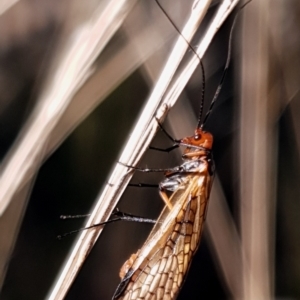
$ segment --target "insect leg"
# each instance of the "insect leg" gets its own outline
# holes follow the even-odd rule
[[[113,212],[111,216],[115,217],[111,219],[106,221],[91,225],[91,226],[86,227],[71,231],[62,235],[58,235],[56,239],[61,239],[65,237],[84,230],[91,229],[96,227],[105,225],[109,223],[113,223],[119,221],[129,221],[133,222],[146,223],[155,224],[157,220],[142,217],[134,215],[117,210],[118,211]]]
[[[177,145],[174,145],[170,147],[163,149],[164,148],[159,148],[151,146],[150,145],[149,149],[163,152],[168,152],[168,153],[175,149],[179,147],[179,145],[175,144]]]
[[[166,192],[166,189],[161,186],[163,185],[159,184],[160,185],[154,184],[139,183],[137,184],[128,184],[128,186],[143,187],[152,187],[159,188],[159,194],[162,199],[168,207],[171,210],[173,206],[172,205]]]
[[[170,211],[173,207],[173,205],[172,205],[166,192],[166,190],[161,187],[159,189],[159,194],[162,199],[165,203],[169,209]]]
[[[174,143],[172,146],[164,149],[156,147],[150,146],[149,149],[159,151],[165,152],[169,152],[179,147],[180,143],[180,140],[177,140],[172,137],[164,128],[160,122],[156,119],[157,122],[161,130],[167,137],[169,139]]]
[[[148,173],[153,172],[173,172],[180,172],[182,171],[182,167],[181,166],[177,166],[173,168],[161,168],[157,169],[143,168],[136,167],[125,164],[119,161],[118,163],[120,163],[122,165],[137,171],[142,172]]]
[[[132,183],[128,184],[128,186],[139,187],[153,187],[158,188],[159,186],[158,184],[154,184],[140,183]]]

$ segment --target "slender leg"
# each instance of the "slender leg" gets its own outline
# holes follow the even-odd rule
[[[123,220],[123,221],[127,221],[143,223],[148,223],[155,224],[157,220],[142,217],[122,212],[118,210],[114,212],[113,212],[111,216],[113,216],[113,218],[109,220],[99,223],[83,228],[78,229],[73,231],[71,231],[62,235],[57,236],[57,239],[61,239],[65,237],[84,230],[91,229],[96,227],[105,225],[109,223],[112,223]]]
[[[158,184],[154,184],[140,183],[132,183],[128,184],[128,186],[139,187],[151,187],[158,188],[159,186]]]
[[[135,170],[138,171],[147,173],[152,172],[180,172],[182,171],[182,167],[181,166],[173,167],[175,168],[158,169],[141,168],[128,165],[121,162],[117,162],[120,163],[122,165]]]
[[[172,137],[163,127],[160,122],[156,119],[157,122],[160,128],[163,132],[170,140],[176,144],[179,144],[180,142],[180,140],[177,140]]]
[[[169,198],[166,193],[165,190],[161,189],[159,190],[159,194],[162,199],[168,207],[170,211],[173,207],[173,206],[170,201]]]
[[[163,127],[157,119],[156,120],[160,128],[167,137],[170,140],[175,144],[170,147],[166,148],[165,149],[151,146],[150,145],[149,149],[164,152],[170,152],[175,149],[179,147],[180,143],[180,140],[177,140],[172,137]]]
[[[168,153],[175,149],[179,147],[179,146],[180,145],[176,144],[172,146],[164,149],[165,148],[159,148],[151,146],[150,145],[149,149],[163,152],[167,152]]]

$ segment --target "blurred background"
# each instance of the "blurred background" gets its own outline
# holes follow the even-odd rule
[[[300,3],[295,0],[253,0],[241,14],[234,32],[232,54],[229,70],[219,98],[205,128],[214,134],[214,154],[219,192],[212,193],[211,206],[221,191],[236,243],[224,248],[216,243],[226,236],[225,228],[217,224],[215,230],[209,225],[205,229],[204,236],[178,299],[242,299],[255,299],[255,280],[259,281],[271,299],[300,299],[300,220],[299,184],[300,110],[299,80],[300,76],[300,43],[299,28]],[[92,106],[86,119],[56,128],[58,134],[63,131],[63,143],[51,150],[36,177],[26,204],[13,204],[21,208],[17,215],[2,216],[0,222],[3,249],[5,238],[15,245],[8,258],[2,249],[1,299],[45,299],[75,240],[76,235],[57,241],[56,236],[84,226],[85,219],[63,221],[58,218],[63,214],[82,214],[89,213],[98,194],[104,184],[158,76],[178,34],[154,1],[140,1],[135,3],[121,25],[93,65],[97,71],[89,82],[89,87],[78,91],[78,102],[72,104],[72,112],[75,116],[82,106],[89,105],[90,97],[101,98],[101,104]],[[26,122],[62,54],[65,44],[82,24],[91,18],[95,10],[105,6],[109,1],[80,1],[20,0],[0,14],[0,150],[3,169],[9,159],[7,155],[13,144],[18,143]],[[142,245],[151,229],[149,224],[121,222],[107,225],[65,299],[110,299],[119,282],[119,270],[126,259]],[[163,125],[176,139],[192,134],[200,104],[202,83],[201,72],[197,70]],[[204,58],[206,81],[206,110],[221,78],[227,56],[229,33],[233,19],[231,15],[217,34]],[[128,187],[118,206],[121,211],[156,219],[163,206],[156,189]],[[149,150],[140,163],[141,167],[162,168],[181,164],[180,150],[167,154]],[[193,1],[160,0],[177,27],[182,28]],[[157,183],[164,177],[160,174],[136,174],[131,182]],[[218,6],[220,1],[213,1],[205,19],[196,36],[201,36]],[[171,144],[160,131],[152,143],[156,147],[167,147]],[[219,217],[209,208],[208,222],[218,221]],[[16,222],[15,230],[7,232],[10,222]],[[254,279],[248,274],[259,274]],[[238,268],[237,273],[231,274],[234,268]]]

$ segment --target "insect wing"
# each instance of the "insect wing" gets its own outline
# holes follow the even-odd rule
[[[190,265],[192,258],[198,247],[205,218],[212,179],[206,162],[200,173],[187,175],[184,182],[172,195],[170,200],[173,205],[171,212],[166,206],[160,216],[149,237],[143,246],[135,255],[136,258],[119,285],[114,295],[113,299],[175,299],[179,291]]]

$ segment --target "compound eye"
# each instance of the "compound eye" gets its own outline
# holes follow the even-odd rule
[[[201,139],[201,135],[199,134],[195,134],[194,138],[196,141],[200,139]]]

